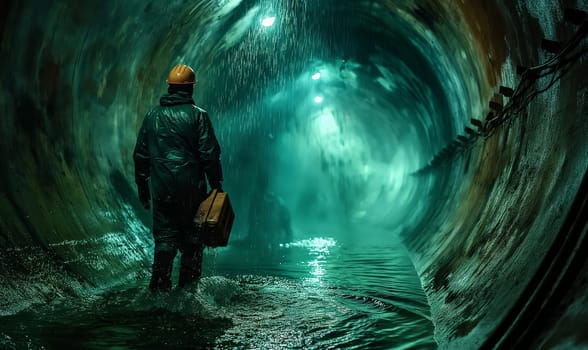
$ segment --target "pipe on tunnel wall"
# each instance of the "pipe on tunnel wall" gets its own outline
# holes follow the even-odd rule
[[[183,1],[152,2],[137,8],[133,1],[116,3],[9,2],[2,14],[2,82],[2,157],[7,161],[3,169],[0,202],[1,289],[3,314],[23,308],[22,301],[41,302],[55,295],[74,294],[89,285],[104,288],[136,278],[142,278],[150,263],[149,218],[140,209],[132,182],[131,150],[140,117],[161,92],[153,89],[164,77],[170,62],[184,57],[173,57],[187,29],[201,35],[222,36],[223,18],[228,22],[233,9],[227,6],[219,15],[205,5],[198,9],[199,21],[190,20],[190,13],[180,11]],[[509,324],[517,324],[518,297],[527,295],[543,265],[574,218],[567,213],[579,213],[587,192],[580,186],[588,165],[587,71],[585,54],[556,85],[535,97],[510,123],[505,124],[440,170],[445,186],[429,198],[435,205],[422,220],[403,235],[420,277],[431,306],[437,341],[441,348],[475,348],[495,345],[485,340],[504,341],[505,348],[518,337],[504,338],[496,330],[508,334]],[[550,57],[540,47],[543,37],[566,41],[579,27],[563,21],[564,7],[586,9],[585,1],[543,1],[532,4],[499,0],[491,3],[431,1],[421,7],[403,7],[415,21],[424,21],[421,11],[443,10],[463,26],[467,52],[478,59],[484,78],[473,82],[482,100],[489,100],[501,85],[515,88],[520,81],[515,66],[538,66]],[[588,343],[575,324],[587,318],[587,270],[584,260],[574,260],[574,267],[568,270],[569,290],[559,303],[544,311],[549,321],[533,341],[546,347]],[[38,275],[39,263],[48,255],[61,274]],[[579,243],[585,235],[585,220],[574,225]],[[198,58],[201,65],[212,65],[204,54]],[[462,116],[461,125],[476,116]],[[469,101],[475,107],[486,101]],[[217,29],[207,34],[206,25]],[[391,1],[381,1],[393,9]]]

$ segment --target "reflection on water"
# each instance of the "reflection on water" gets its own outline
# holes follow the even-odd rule
[[[66,298],[1,319],[0,332],[0,348],[15,349],[47,349],[68,348],[91,349],[178,348],[260,349],[285,348],[323,349],[332,348],[435,349],[428,306],[415,272],[400,245],[380,246],[341,242],[328,237],[315,237],[291,242],[264,251],[235,247],[230,247],[208,252],[204,277],[198,286],[161,295],[148,292],[145,283],[82,298]]]

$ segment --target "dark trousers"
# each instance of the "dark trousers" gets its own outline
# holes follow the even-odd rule
[[[157,201],[153,202],[153,233],[155,244],[151,280],[149,286],[151,290],[170,291],[172,284],[171,278],[173,267],[173,262],[178,252],[181,252],[178,287],[183,287],[196,282],[200,279],[203,253],[204,246],[199,240],[192,223],[193,217],[196,212],[195,202],[187,201]]]

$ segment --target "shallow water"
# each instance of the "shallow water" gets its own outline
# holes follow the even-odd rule
[[[49,304],[30,308],[15,315],[0,318],[0,348],[15,349],[116,349],[175,348],[262,349],[287,348],[321,349],[330,348],[434,349],[433,328],[429,315],[429,309],[418,278],[402,247],[398,244],[383,245],[341,242],[329,237],[314,237],[255,251],[238,245],[206,252],[203,277],[198,286],[161,295],[148,292],[145,281],[81,298],[60,298]]]

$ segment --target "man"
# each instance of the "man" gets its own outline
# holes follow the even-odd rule
[[[168,93],[160,99],[160,106],[155,107],[146,115],[140,130],[134,151],[135,175],[140,200],[145,209],[150,209],[150,200],[153,207],[154,260],[149,288],[158,291],[169,291],[171,287],[171,277],[173,262],[178,250],[182,253],[178,286],[183,287],[199,280],[201,273],[202,256],[204,247],[194,232],[192,221],[200,202],[207,197],[206,179],[212,189],[222,190],[222,170],[220,160],[220,148],[207,112],[194,104],[192,97],[194,86],[196,81],[193,69],[185,65],[177,65],[170,71],[168,79]]]

